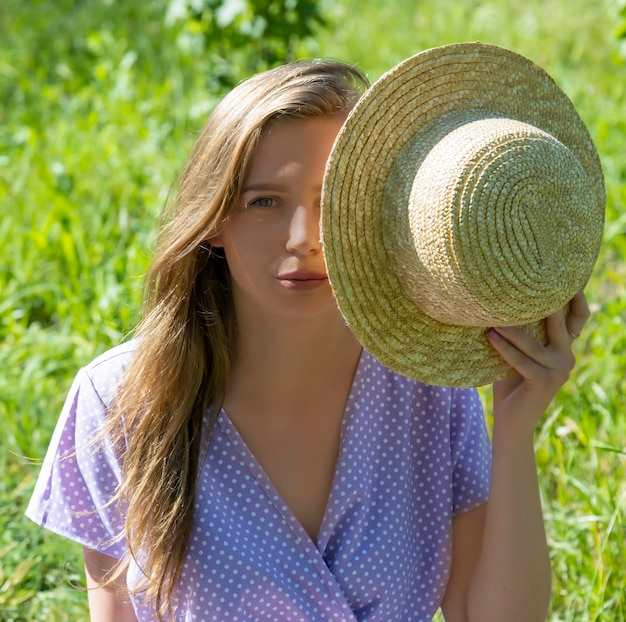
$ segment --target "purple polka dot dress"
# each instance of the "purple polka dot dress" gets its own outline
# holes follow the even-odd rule
[[[194,528],[174,606],[176,621],[272,622],[281,621],[306,622],[430,622],[444,595],[450,569],[452,517],[486,502],[488,494],[491,451],[481,404],[476,390],[427,386],[393,373],[363,351],[342,420],[340,448],[333,484],[317,540],[313,542],[288,508],[224,411],[220,414],[202,463],[196,494]],[[119,377],[134,349],[133,341],[102,354],[77,374],[51,441],[27,514],[33,521],[65,537],[117,558],[124,554],[125,542],[117,537],[124,521],[117,504],[106,505],[120,481],[120,466],[111,445],[89,443],[95,431],[100,429]],[[154,619],[149,605],[138,596],[133,596],[133,605],[140,622]],[[137,565],[131,565],[128,575],[129,586],[137,585],[141,573]]]

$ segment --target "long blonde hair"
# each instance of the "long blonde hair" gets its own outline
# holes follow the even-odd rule
[[[306,118],[347,113],[367,86],[365,77],[351,66],[333,61],[294,62],[259,74],[238,85],[218,104],[203,129],[178,180],[178,191],[166,209],[153,261],[146,276],[143,318],[136,330],[137,347],[125,371],[115,401],[111,407],[107,431],[121,455],[122,483],[115,497],[125,512],[125,532],[128,554],[117,568],[119,577],[135,558],[146,578],[141,587],[142,594],[153,606],[158,620],[172,613],[172,600],[183,566],[193,524],[195,488],[202,454],[223,399],[237,335],[228,267],[222,254],[208,243],[238,204],[243,184],[263,128],[275,118]]]

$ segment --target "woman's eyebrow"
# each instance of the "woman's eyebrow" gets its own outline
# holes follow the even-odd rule
[[[243,188],[243,192],[256,191],[278,190],[281,191],[287,190],[287,186],[282,184],[267,182],[260,182],[247,185]]]
[[[260,182],[256,183],[252,183],[248,185],[244,186],[242,192],[257,191],[266,191],[270,190],[279,191],[287,191],[289,188],[289,186],[284,184],[269,182]],[[322,188],[322,184],[315,184],[312,189],[317,192],[321,192]]]

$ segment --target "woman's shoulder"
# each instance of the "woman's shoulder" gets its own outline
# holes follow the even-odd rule
[[[138,339],[131,339],[131,340],[121,343],[107,350],[96,357],[85,366],[85,369],[96,374],[100,371],[112,368],[125,367],[128,361],[136,350],[138,343]]]
[[[113,347],[99,355],[83,367],[79,373],[83,378],[83,380],[89,382],[101,401],[106,404],[110,403],[122,375],[137,348],[137,340],[133,339]]]

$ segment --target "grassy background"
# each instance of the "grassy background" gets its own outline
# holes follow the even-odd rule
[[[138,316],[141,277],[147,265],[158,212],[172,180],[216,98],[211,61],[193,28],[165,20],[175,1],[56,0],[2,0],[0,16],[0,621],[86,620],[85,594],[70,587],[83,579],[79,548],[30,524],[22,515],[53,427],[75,369],[129,334]],[[512,48],[546,67],[572,99],[588,125],[601,155],[607,183],[607,221],[603,251],[587,291],[595,314],[576,346],[580,361],[575,373],[545,417],[536,442],[555,577],[551,621],[622,621],[626,619],[626,529],[623,516],[626,505],[626,171],[626,48],[616,35],[623,26],[623,3],[610,0],[489,0],[403,0],[387,1],[329,0],[322,4],[330,25],[314,39],[301,42],[300,56],[333,56],[355,62],[373,79],[401,60],[426,47],[456,41],[479,40]]]

